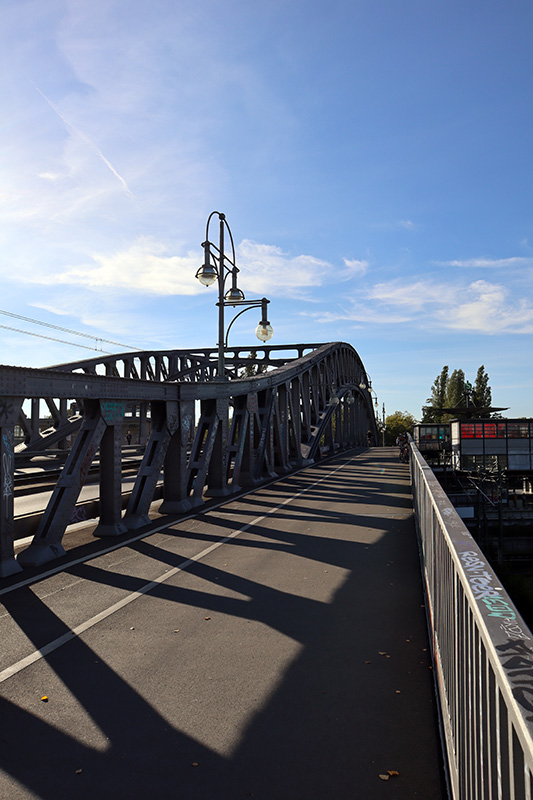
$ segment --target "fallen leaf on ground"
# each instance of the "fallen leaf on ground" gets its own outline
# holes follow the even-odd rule
[[[204,620],[206,620],[206,621],[211,619],[211,617],[209,616],[205,617]]]
[[[387,771],[390,776],[398,776],[399,774],[399,772],[395,770],[389,770]]]
[[[388,781],[390,779],[390,775],[388,774],[379,774],[379,778],[384,781]]]

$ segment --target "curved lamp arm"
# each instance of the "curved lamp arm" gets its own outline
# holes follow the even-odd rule
[[[248,306],[240,311],[232,320],[229,325],[227,329],[225,340],[225,346],[227,349],[228,345],[228,341],[229,333],[233,324],[237,319],[239,317],[246,312],[257,306]]]

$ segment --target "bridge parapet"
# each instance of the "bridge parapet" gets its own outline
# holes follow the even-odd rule
[[[350,344],[334,343],[322,345],[291,345],[257,348],[257,360],[239,349],[228,360],[233,380],[200,379],[210,373],[213,350],[175,355],[154,365],[153,354],[124,354],[101,361],[92,360],[40,370],[0,366],[0,434],[3,450],[0,465],[0,484],[3,488],[0,522],[0,577],[62,556],[65,552],[62,542],[66,527],[77,518],[76,505],[93,459],[99,457],[99,522],[94,535],[113,537],[148,524],[150,504],[163,495],[162,514],[181,514],[205,502],[205,497],[224,497],[294,470],[339,450],[366,445],[367,430],[377,435],[375,419],[364,364]],[[17,533],[13,499],[14,471],[14,431],[16,423],[29,432],[27,441],[19,454],[27,459],[71,433],[72,444],[65,464],[29,547],[14,560],[13,543]],[[122,512],[122,458],[123,430],[131,407],[141,408],[145,425],[144,452],[124,516]],[[49,437],[41,435],[34,419],[27,417],[23,408],[29,403],[34,411],[43,403],[55,411]],[[249,378],[238,377],[244,367],[251,365],[268,370]],[[73,420],[61,412],[74,401],[78,412]],[[125,367],[122,375],[116,375],[118,359]],[[145,366],[140,370],[135,362],[138,355]]]
[[[482,552],[458,515],[429,467],[413,444],[411,463],[413,494],[430,615],[437,686],[448,762],[451,792],[455,800],[491,798],[518,800],[533,799],[533,635],[524,622]]]

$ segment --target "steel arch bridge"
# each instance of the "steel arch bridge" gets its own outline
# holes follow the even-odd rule
[[[202,505],[210,497],[225,497],[286,474],[343,449],[366,446],[369,430],[377,442],[377,430],[368,377],[359,355],[351,345],[338,343],[306,344],[228,348],[225,353],[226,379],[217,379],[217,350],[209,349],[125,353],[38,369],[0,366],[0,482],[2,489],[0,508],[0,578],[60,557],[65,553],[62,541],[67,527],[76,519],[80,493],[93,460],[99,461],[99,499],[97,503],[95,536],[116,536],[147,525],[151,502],[162,497],[161,514],[182,514]],[[14,514],[14,471],[42,454],[55,454],[63,466],[45,511],[35,519],[31,544],[14,559],[14,545],[18,524]],[[134,426],[140,447],[138,472],[126,502],[122,492],[122,461],[125,430]],[[42,432],[41,408],[47,408],[51,426]]]

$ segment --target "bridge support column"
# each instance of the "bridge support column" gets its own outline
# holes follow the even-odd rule
[[[108,410],[112,415],[115,404],[97,400],[83,400],[84,420],[73,447],[62,471],[46,510],[40,521],[37,531],[30,546],[19,554],[17,560],[23,566],[38,566],[65,555],[62,540],[66,527],[71,522],[75,505],[107,426],[105,416]]]
[[[114,404],[101,404],[109,406],[106,414],[104,409],[104,415],[108,424],[100,444],[100,522],[92,535],[99,537],[110,536],[116,536],[126,533],[127,529],[121,518],[122,512],[122,427],[125,409],[124,402]]]
[[[164,475],[163,502],[160,507],[160,512],[164,514],[183,514],[191,510],[193,504],[189,498],[187,489],[188,479],[187,463],[188,451],[191,446],[191,437],[194,432],[194,402],[187,401],[181,401],[179,410],[180,414],[179,427],[171,436],[166,453],[164,467]]]
[[[227,482],[228,460],[229,426],[229,402],[227,398],[217,398],[216,403],[216,414],[218,421],[218,425],[213,429],[214,437],[207,475],[207,489],[204,494],[208,497],[223,497],[231,494],[231,489]]]
[[[274,468],[277,474],[283,474],[289,471],[289,406],[287,385],[280,385],[278,391],[278,395],[275,402],[274,411],[274,457],[275,463]]]
[[[133,530],[149,524],[149,508],[154,499],[154,494],[172,435],[177,431],[179,422],[177,401],[153,402],[151,406],[151,432],[131,497],[124,518],[124,522],[128,529]]]
[[[14,559],[14,427],[22,407],[22,398],[3,397],[0,403],[0,485],[1,489],[0,502],[0,577],[7,577],[23,570]]]

